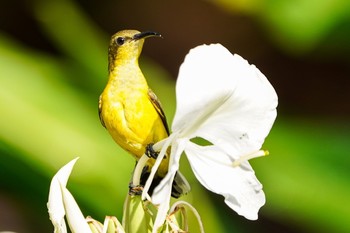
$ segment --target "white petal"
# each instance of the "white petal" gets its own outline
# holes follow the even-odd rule
[[[91,232],[91,230],[86,221],[80,209],[71,193],[66,189],[67,188],[62,186],[62,193],[64,205],[66,212],[66,217],[72,233],[87,233]]]
[[[185,152],[187,156],[195,175],[202,185],[212,192],[223,195],[225,198],[225,203],[239,214],[251,220],[256,220],[258,211],[265,203],[265,196],[261,184],[257,179],[253,171],[250,166],[239,167],[233,167],[231,161],[231,157],[217,147],[215,146],[207,146],[203,147],[192,143],[188,143]]]
[[[161,203],[158,207],[157,215],[155,221],[153,225],[152,233],[157,233],[159,228],[164,225],[164,223],[166,219],[167,214],[170,207],[170,199],[171,195],[168,195],[165,199],[163,203]]]
[[[166,198],[171,195],[172,184],[174,179],[175,175],[179,168],[179,163],[181,155],[187,143],[187,139],[178,139],[173,141],[171,149],[171,155],[169,163],[169,169],[167,174],[162,180],[158,186],[154,189],[152,197],[152,202],[155,204],[159,204],[163,203]]]
[[[159,205],[157,215],[154,224],[153,233],[156,233],[159,227],[163,225],[170,206],[169,202],[170,202],[171,193],[172,189],[172,184],[176,173],[179,167],[179,161],[182,153],[188,140],[180,139],[172,142],[171,155],[169,165],[169,169],[167,174],[162,180],[159,185],[155,188],[152,197],[152,202],[157,205]]]
[[[236,158],[241,154],[245,154],[260,148],[272,125],[276,116],[277,96],[273,88],[265,77],[255,66],[251,65],[245,60],[238,55],[233,55],[225,48],[219,44],[198,46],[190,51],[180,69],[176,87],[177,101],[177,108],[172,127],[172,130],[178,132],[186,132],[186,137],[202,137],[218,146]],[[189,127],[192,131],[188,131]]]
[[[65,214],[65,210],[62,198],[61,186],[65,187],[74,165],[78,158],[76,158],[67,164],[58,171],[51,181],[48,201],[47,205],[50,219],[54,225],[55,231],[59,233],[63,233],[67,232],[66,225],[64,219]]]
[[[161,144],[163,145],[151,170],[151,172],[145,184],[142,194],[142,198],[144,201],[148,195],[148,191],[150,187],[154,177],[164,157],[167,150],[167,149],[172,141],[172,139],[173,135],[170,135],[169,137],[159,142],[154,145],[154,148],[156,148]]]

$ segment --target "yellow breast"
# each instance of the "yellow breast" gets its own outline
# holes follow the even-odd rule
[[[146,90],[136,90],[127,88],[125,89],[117,89],[110,86],[107,86],[101,97],[102,108],[101,115],[106,128],[116,142],[122,147],[138,158],[144,154],[145,148],[148,144],[157,142],[167,136],[166,131],[161,119],[158,114],[153,105],[150,101]]]

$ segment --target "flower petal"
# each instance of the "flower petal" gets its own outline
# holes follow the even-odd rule
[[[165,155],[167,149],[172,141],[173,135],[170,135],[169,137],[159,142],[154,145],[154,148],[157,148],[159,145],[160,144],[162,145],[161,149],[153,166],[151,170],[151,172],[145,184],[142,194],[142,198],[144,201],[148,195],[148,191],[150,187],[154,177]]]
[[[61,186],[65,187],[74,165],[78,158],[76,158],[68,163],[57,172],[53,178],[50,185],[49,197],[47,205],[50,219],[53,224],[55,229],[54,232],[63,233],[67,233],[66,225],[64,219],[65,214],[65,210],[62,197]]]
[[[152,233],[155,233],[159,232],[159,228],[163,226],[166,219],[167,214],[170,207],[170,195],[168,195],[165,199],[163,203],[159,205],[157,212],[157,215],[152,229]]]
[[[167,174],[162,180],[158,186],[154,189],[152,197],[152,201],[154,205],[159,205],[157,215],[154,224],[153,232],[156,233],[159,227],[163,225],[170,206],[170,200],[173,182],[175,175],[178,170],[179,166],[179,162],[181,155],[184,150],[187,140],[179,139],[180,140],[173,141],[171,149],[171,155],[169,163],[169,169]],[[172,137],[167,140],[173,140]]]
[[[63,186],[61,186],[62,192],[63,201],[66,213],[66,217],[71,230],[74,233],[87,233],[91,232],[91,230],[82,213],[79,207],[71,193]]]
[[[202,185],[212,192],[223,195],[225,198],[225,203],[239,214],[251,220],[256,220],[258,211],[265,203],[265,195],[262,189],[262,186],[255,176],[254,171],[248,166],[240,167],[242,166],[233,167],[232,165],[230,156],[215,146],[199,146],[193,143],[188,143],[185,150],[187,156],[195,175]]]
[[[276,116],[277,96],[273,88],[264,75],[253,65],[249,65],[248,62],[238,55],[233,55],[225,48],[219,44],[198,46],[190,51],[180,69],[176,87],[177,99],[177,108],[172,127],[173,132],[183,132],[184,136],[191,137],[201,137],[220,147],[228,153],[235,157],[259,149],[272,126]]]
[[[152,202],[155,204],[159,204],[163,203],[167,196],[170,196],[172,187],[172,185],[175,175],[179,168],[179,162],[181,155],[184,150],[187,140],[183,139],[178,139],[173,141],[171,144],[171,149],[169,165],[169,169],[167,174],[162,180],[156,188],[154,189],[152,197]],[[169,139],[172,140],[171,138]]]

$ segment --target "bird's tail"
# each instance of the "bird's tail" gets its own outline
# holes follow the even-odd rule
[[[172,196],[176,198],[178,198],[182,195],[187,194],[190,190],[191,189],[189,184],[185,177],[184,176],[180,171],[176,171],[178,172],[175,175],[174,180],[172,186]]]
[[[178,198],[183,195],[188,193],[191,189],[189,184],[185,177],[180,172],[179,170],[175,175],[174,180],[172,186],[172,194],[171,192],[172,197],[177,198]],[[164,177],[155,176],[152,182],[151,186],[149,190],[149,194],[152,195],[154,188],[157,187],[163,178]],[[150,174],[147,168],[145,167],[142,173],[140,182],[144,186]]]

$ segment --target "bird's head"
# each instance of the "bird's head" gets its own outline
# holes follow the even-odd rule
[[[140,32],[136,30],[124,30],[118,32],[111,37],[108,53],[109,63],[109,71],[111,71],[115,65],[116,61],[121,62],[127,62],[131,60],[136,59],[137,60],[142,50],[143,45],[145,38],[150,37],[161,37],[160,33],[150,31]]]

